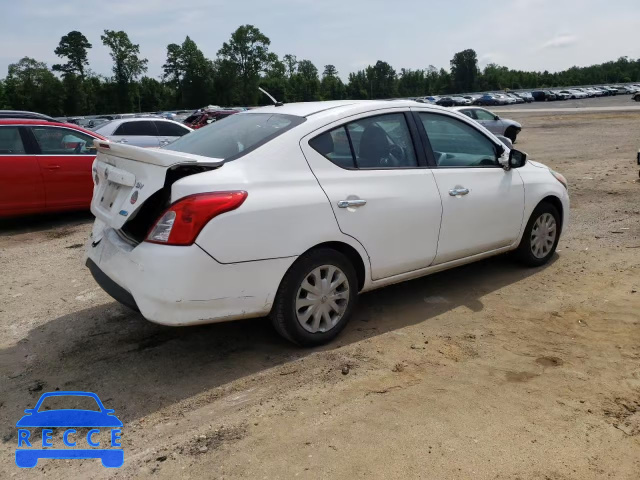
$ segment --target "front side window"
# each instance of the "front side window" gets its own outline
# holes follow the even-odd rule
[[[217,159],[232,160],[270,141],[288,130],[304,122],[304,117],[283,114],[263,113],[238,113],[230,116],[222,122],[215,122],[180,138],[165,148],[169,150],[204,156]]]
[[[95,154],[96,150],[93,144],[94,138],[81,132],[65,128],[41,126],[43,127],[32,127],[32,131],[40,148],[41,154],[50,155],[80,155]]]
[[[10,126],[2,126],[0,129],[0,155],[25,154],[25,151],[18,127]]]
[[[495,120],[495,115],[485,110],[479,109],[474,109],[475,117],[477,120],[486,121],[491,121]]]
[[[498,166],[496,147],[493,142],[475,128],[457,119],[444,115],[428,113],[420,113],[419,116],[425,129],[435,157],[437,167],[494,167]]]
[[[181,126],[171,122],[166,122],[156,121],[155,123],[158,133],[158,135],[163,136],[180,137],[190,132],[191,131]]]
[[[113,135],[116,136],[158,136],[158,132],[153,121],[131,121],[122,123],[114,132]]]
[[[474,110],[468,109],[464,110],[460,110],[460,112],[470,118],[475,119],[477,118],[475,114]]]

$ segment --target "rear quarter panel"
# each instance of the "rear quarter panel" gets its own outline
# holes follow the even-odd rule
[[[187,177],[175,183],[172,189],[172,201],[194,193],[206,191],[245,190],[249,193],[246,200],[238,209],[215,218],[207,224],[195,242],[220,263],[230,263],[298,256],[314,246],[329,241],[341,241],[354,247],[361,254],[363,261],[367,259],[366,252],[358,242],[340,231],[328,200],[309,167],[298,144],[299,136],[294,129],[242,158],[226,163],[217,170]]]

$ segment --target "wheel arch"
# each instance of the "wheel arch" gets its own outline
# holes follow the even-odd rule
[[[543,203],[548,203],[554,206],[560,215],[560,232],[561,234],[564,226],[564,210],[562,202],[557,196],[553,195],[548,195],[539,201],[536,208]],[[534,210],[535,212],[535,207]]]
[[[365,284],[367,271],[364,260],[361,255],[353,246],[341,241],[328,241],[316,245],[310,248],[302,254],[304,255],[311,251],[323,248],[329,248],[338,251],[347,257],[354,267],[356,273],[358,284],[358,291],[362,290]]]

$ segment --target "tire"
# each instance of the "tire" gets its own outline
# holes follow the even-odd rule
[[[516,251],[516,255],[523,264],[532,267],[538,267],[547,263],[555,253],[560,236],[562,226],[561,223],[561,217],[555,206],[547,202],[542,202],[536,208],[532,214],[527,224],[521,241]],[[534,238],[534,227],[539,231],[537,238],[552,240],[546,233],[550,231],[538,223],[540,219],[542,224],[548,224],[549,217],[553,218],[555,236],[550,243],[543,243],[541,249],[534,253],[537,249]]]
[[[270,316],[274,328],[284,338],[300,346],[309,347],[321,345],[329,342],[335,338],[347,324],[357,301],[358,289],[357,275],[353,266],[346,256],[335,250],[327,248],[319,248],[303,255],[292,265],[285,275],[278,290]],[[339,272],[345,278],[331,291],[329,286],[322,287],[323,275],[330,275],[333,282],[340,281]],[[310,288],[320,284],[321,290],[315,295]],[[331,295],[339,298],[331,305]],[[318,301],[304,301],[312,297]],[[317,311],[321,312],[318,320]],[[303,285],[307,284],[307,290]]]
[[[515,128],[511,127],[509,127],[505,132],[504,136],[506,137],[515,145],[518,133],[518,132]]]

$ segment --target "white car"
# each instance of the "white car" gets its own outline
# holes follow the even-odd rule
[[[92,167],[95,185],[91,208],[96,220],[86,248],[87,264],[98,283],[117,300],[138,310],[151,321],[167,325],[190,325],[269,315],[279,334],[300,345],[317,345],[333,339],[351,318],[357,294],[514,250],[527,265],[540,266],[548,262],[568,221],[569,201],[566,178],[516,150],[508,150],[494,135],[472,119],[452,110],[411,101],[331,101],[264,107],[240,113],[191,133],[162,149],[147,149],[96,140],[98,154]]]
[[[178,138],[191,132],[193,129],[175,121],[161,118],[147,117],[139,118],[125,118],[112,120],[94,128],[95,132],[107,138],[113,142],[148,148],[155,148],[164,146],[172,142]]]

